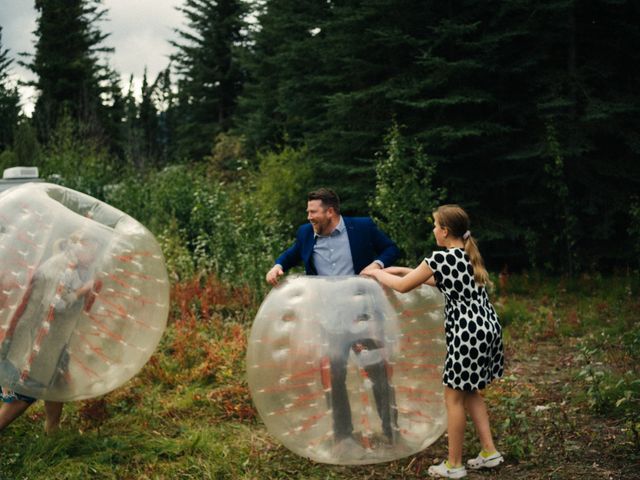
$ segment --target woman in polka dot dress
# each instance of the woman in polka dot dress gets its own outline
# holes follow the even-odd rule
[[[504,459],[494,446],[487,409],[483,398],[479,391],[483,389],[493,380],[502,376],[504,360],[500,325],[495,311],[489,300],[486,288],[490,281],[475,241],[469,231],[469,218],[465,211],[457,205],[443,205],[434,212],[434,234],[437,244],[447,250],[435,252],[414,269],[399,267],[366,271],[381,283],[401,292],[409,291],[425,282],[440,289],[445,297],[445,325],[447,353],[443,375],[448,424],[449,459],[428,469],[431,477],[461,478],[466,476],[466,469],[462,463],[462,450],[467,409],[476,427],[482,447],[480,454],[466,463],[470,469],[491,468],[501,464]]]

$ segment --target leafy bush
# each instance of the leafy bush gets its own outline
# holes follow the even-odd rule
[[[11,167],[17,165],[31,166],[32,165],[40,165],[42,153],[42,149],[37,138],[36,132],[29,121],[21,121],[16,128],[13,148],[14,158],[12,164],[3,164],[3,168]]]
[[[625,422],[626,430],[637,448],[640,448],[640,376],[638,347],[640,346],[640,327],[636,326],[628,332],[622,335],[618,335],[603,331],[598,334],[590,334],[582,340],[580,347],[580,359],[582,366],[577,375],[578,380],[584,383],[584,396],[589,407],[599,414],[621,419]]]
[[[584,338],[580,349],[583,366],[577,375],[587,386],[586,394],[588,398],[588,403],[595,411],[615,416],[628,417],[635,413],[636,421],[640,422],[640,381],[637,357],[639,356],[637,348],[640,344],[640,327],[637,327],[621,337],[607,333],[603,331],[598,335],[592,334]]]
[[[312,182],[313,174],[311,167],[309,151],[305,147],[298,149],[286,147],[279,152],[269,152],[258,155],[259,165],[259,171],[255,179],[256,187],[255,199],[262,214],[269,215],[276,215],[287,233],[293,234],[297,226],[306,221],[306,195],[313,186]]]
[[[375,195],[370,205],[374,213],[375,218],[380,226],[397,244],[403,253],[407,264],[413,266],[434,247],[430,221],[432,213],[444,196],[444,189],[433,186],[433,178],[435,171],[435,164],[416,142],[403,136],[398,125],[394,124],[385,139],[385,151],[379,155],[376,167],[376,186]]]
[[[104,199],[105,186],[111,183],[116,176],[115,161],[109,154],[106,149],[93,140],[82,139],[78,136],[76,124],[68,117],[64,117],[59,123],[47,146],[40,157],[40,175],[50,181],[80,191],[99,199]]]
[[[178,280],[182,278],[192,278],[195,274],[195,267],[192,254],[189,249],[185,231],[180,229],[173,218],[157,237],[165,257],[168,272],[170,272],[172,280]]]
[[[107,201],[145,224],[159,239],[172,277],[185,279],[197,274],[213,273],[222,280],[232,285],[249,285],[259,296],[266,290],[264,275],[273,262],[276,254],[288,241],[281,232],[286,229],[277,214],[268,214],[268,209],[257,200],[252,182],[248,179],[235,183],[225,184],[215,176],[207,176],[206,166],[189,167],[185,165],[175,165],[158,172],[152,172],[143,177],[131,177],[107,190]]]
[[[258,207],[250,192],[241,187],[224,187],[220,185],[195,189],[190,225],[192,233],[194,260],[198,271],[213,271],[223,280],[232,284],[247,284],[259,295],[266,289],[264,275],[273,262],[276,252],[285,244],[285,240],[280,233],[283,229],[282,224],[277,217],[263,214],[264,208]]]
[[[503,327],[513,324],[524,326],[533,321],[533,315],[526,304],[510,298],[509,301],[498,301],[494,303],[500,322]]]

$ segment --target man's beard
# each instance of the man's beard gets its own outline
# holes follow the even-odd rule
[[[327,231],[330,224],[330,220],[329,222],[328,220],[324,222],[320,222],[312,223],[312,227],[313,227],[315,233],[319,235],[327,235]]]

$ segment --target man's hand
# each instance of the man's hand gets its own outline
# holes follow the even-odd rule
[[[381,270],[382,266],[378,263],[374,261],[363,269],[360,273],[360,275],[367,275],[371,276],[371,272],[377,270]]]
[[[266,275],[266,281],[273,286],[277,285],[279,279],[283,274],[284,276],[284,271],[280,265],[274,265],[276,266],[272,267]]]
[[[369,269],[366,269],[361,272],[360,275],[363,276],[378,280],[379,275],[385,270],[381,269],[378,269],[373,268]]]

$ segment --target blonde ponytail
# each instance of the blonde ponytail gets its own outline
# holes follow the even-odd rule
[[[489,275],[484,265],[484,263],[476,242],[470,234],[465,241],[464,239],[464,249],[468,256],[473,267],[475,282],[480,285],[491,287],[492,285]]]

